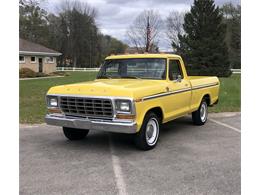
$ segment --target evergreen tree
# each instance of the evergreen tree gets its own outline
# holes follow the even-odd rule
[[[231,40],[230,44],[231,50],[230,59],[232,67],[233,68],[241,68],[241,23],[240,19],[234,19],[231,28]]]
[[[226,40],[228,48],[229,53],[229,57],[230,63],[232,68],[241,68],[241,7],[240,5],[236,5],[236,6],[231,3],[227,3],[222,6],[220,10],[224,16],[224,20],[223,21],[227,26]]]
[[[205,75],[228,76],[231,74],[228,55],[228,51],[225,40],[226,26],[222,21],[223,17],[219,10],[215,5],[213,0],[194,0],[194,4],[191,8],[190,12],[185,15],[183,29],[184,27],[185,35],[179,35],[180,42],[180,46],[179,51],[184,57],[185,61],[188,65],[188,73],[192,75]]]

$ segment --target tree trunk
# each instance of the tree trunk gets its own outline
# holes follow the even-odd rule
[[[73,67],[76,67],[77,65],[77,58],[78,57],[74,56],[73,61]]]

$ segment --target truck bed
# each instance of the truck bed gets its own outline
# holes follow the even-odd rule
[[[191,86],[192,90],[191,109],[193,111],[197,109],[201,101],[200,96],[201,98],[201,94],[208,94],[210,98],[210,102],[208,103],[211,105],[218,101],[219,85],[219,81],[217,77],[211,76],[188,76],[188,78],[190,81]]]
[[[188,78],[190,81],[192,88],[204,85],[209,85],[218,84],[219,82],[218,78],[214,76],[188,76]]]

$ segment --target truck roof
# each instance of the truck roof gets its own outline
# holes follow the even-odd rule
[[[111,59],[120,59],[137,58],[180,58],[180,56],[175,54],[168,54],[158,53],[150,54],[152,53],[148,53],[146,54],[125,54],[115,55],[111,55],[107,57],[106,56],[106,60]]]

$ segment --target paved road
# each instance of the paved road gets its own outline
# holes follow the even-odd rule
[[[240,132],[240,113],[228,114],[213,115],[205,126],[193,126],[190,116],[179,119],[164,126],[158,145],[154,150],[145,152],[137,150],[132,142],[131,137],[123,134],[115,134],[100,132],[91,132],[85,140],[72,142],[65,139],[59,127],[43,125],[32,126],[20,125],[20,194],[45,194],[49,195],[57,194],[146,194],[240,194],[241,183],[240,158],[241,137]]]

